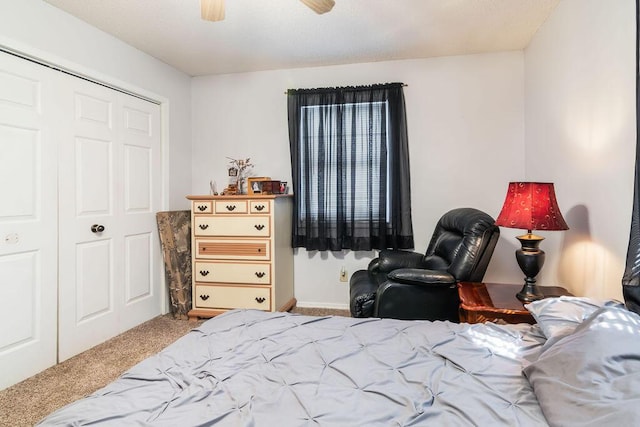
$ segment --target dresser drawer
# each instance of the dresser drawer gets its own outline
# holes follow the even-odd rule
[[[238,284],[236,283],[258,284],[267,285],[271,283],[271,265],[268,263],[242,263],[208,262],[195,262],[195,280],[199,282],[208,282],[229,283]]]
[[[225,260],[254,260],[269,261],[271,257],[270,244],[270,240],[264,239],[244,239],[240,240],[222,239],[210,239],[196,238],[195,247],[195,258]]]
[[[194,232],[196,236],[235,236],[258,237],[270,237],[270,216],[245,215],[243,216],[198,216],[194,217]]]
[[[254,200],[250,200],[250,213],[254,214],[257,213],[261,213],[265,214],[270,213],[271,209],[271,205],[269,201]]]
[[[222,200],[220,201],[215,201],[214,206],[214,212],[217,214],[246,214],[248,211],[247,204],[247,200],[232,201],[234,200]]]
[[[210,201],[193,201],[192,204],[192,211],[196,214],[200,214],[211,213],[213,212],[212,207],[212,202]]]
[[[242,308],[251,309],[270,310],[271,303],[270,298],[270,287],[246,287],[195,285],[195,291],[194,300],[196,308],[212,308],[227,309]]]

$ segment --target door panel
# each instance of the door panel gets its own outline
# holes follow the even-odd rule
[[[113,180],[112,151],[113,141],[93,139],[84,137],[76,137],[75,144],[75,163],[76,203],[78,216],[91,215],[109,215],[112,211],[113,190],[112,186]]]
[[[39,291],[38,282],[36,278],[40,264],[37,250],[27,252],[0,256],[0,276],[3,299],[21,304],[23,311],[20,321],[9,318],[3,313],[2,317],[3,324],[15,323],[12,327],[4,329],[0,337],[0,352],[13,350],[17,347],[33,343],[37,338],[38,325],[34,321],[38,315],[35,311],[38,305],[36,298]]]
[[[56,131],[59,136],[59,163],[64,166],[59,169],[59,250],[60,254],[59,273],[59,360],[63,361],[119,333],[118,314],[119,286],[122,286],[122,274],[115,256],[122,253],[120,231],[116,216],[117,171],[114,159],[118,157],[118,142],[114,111],[117,98],[115,91],[69,76],[61,74],[56,76],[56,98],[61,106],[61,114]],[[92,230],[94,225],[102,227],[102,231]]]
[[[127,236],[125,240],[126,261],[125,304],[133,304],[154,294],[150,280],[153,276],[151,270],[153,263],[150,257],[153,253],[151,246],[152,244],[152,237],[150,233],[134,235]]]
[[[111,273],[112,269],[111,262],[113,258],[110,239],[76,244],[76,269],[77,277],[76,282],[77,286],[76,295],[77,312],[76,324],[88,322],[98,317],[112,314],[114,310],[113,305],[114,284]]]
[[[76,125],[80,127],[86,125],[94,131],[98,128],[102,128],[104,131],[108,132],[113,129],[113,109],[112,94],[108,94],[104,91],[96,90],[91,83],[83,85],[89,93],[75,92],[75,117]],[[79,83],[74,78],[72,84]],[[92,94],[98,94],[93,97]],[[69,78],[64,78],[69,81]]]
[[[56,363],[57,261],[57,214],[56,185],[57,163],[51,160],[57,157],[56,140],[51,135],[50,113],[54,107],[51,101],[52,80],[48,69],[0,52],[0,149],[2,164],[0,168],[0,294],[6,303],[0,313],[0,389],[7,387]]]
[[[7,220],[13,217],[17,219],[35,219],[37,191],[39,187],[38,178],[40,174],[39,165],[41,145],[40,140],[41,135],[39,129],[25,129],[17,126],[21,125],[0,124],[0,151],[4,159],[0,172],[0,182],[6,183],[0,187],[0,216]]]
[[[62,121],[65,134],[61,140],[60,159],[72,159],[72,167],[60,172],[60,306],[66,309],[60,311],[59,356],[62,361],[161,313],[161,262],[155,215],[160,206],[160,122],[159,106],[106,88],[61,75],[65,81],[57,86],[61,92],[58,96],[66,101],[74,115]],[[66,258],[61,255],[75,252],[76,257]],[[93,226],[104,227],[99,231],[92,231]]]
[[[160,209],[161,200],[160,195],[161,169],[160,106],[123,94],[118,94],[119,110],[122,120],[120,131],[120,139],[122,143],[122,161],[123,179],[122,206],[120,221],[123,228],[125,275],[125,304],[122,310],[121,321],[121,329],[125,330],[160,314],[162,302],[161,272],[162,268],[160,246],[155,215]]]
[[[152,149],[145,147],[138,147],[129,145],[124,147],[124,171],[125,193],[124,197],[126,213],[143,212],[150,213],[152,205],[152,189],[151,185],[152,173]]]

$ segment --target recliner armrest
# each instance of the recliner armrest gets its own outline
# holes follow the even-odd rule
[[[376,295],[379,285],[379,283],[371,278],[366,270],[359,270],[354,273],[350,280],[350,309],[352,317],[369,317],[373,316],[374,304]]]
[[[433,270],[429,270],[414,268],[402,268],[394,270],[387,275],[387,279],[390,281],[407,284],[435,286],[449,286],[456,283],[455,277],[446,271]]]
[[[379,253],[378,260],[376,264],[378,271],[387,273],[397,269],[412,268],[419,268],[423,266],[424,255],[420,253],[410,251],[392,250],[384,250]]]
[[[390,278],[378,288],[375,301],[374,316],[383,318],[436,320],[448,320],[454,322],[459,322],[459,306],[460,302],[455,279],[446,273],[426,270],[424,276],[412,274],[417,269],[404,269],[399,276],[409,281],[403,283],[399,280]]]

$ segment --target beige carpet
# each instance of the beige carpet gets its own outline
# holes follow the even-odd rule
[[[112,381],[138,362],[156,353],[185,334],[200,323],[190,323],[184,320],[176,320],[170,315],[157,317],[76,356],[0,392],[0,426],[13,427],[32,426],[48,414],[61,407],[78,399],[88,395]],[[349,316],[349,311],[343,310],[308,308],[294,308],[292,312],[309,315],[338,315]]]

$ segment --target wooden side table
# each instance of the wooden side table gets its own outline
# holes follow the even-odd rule
[[[461,302],[460,307],[460,321],[468,323],[496,322],[505,323],[535,323],[533,316],[524,308],[524,304],[515,297],[522,285],[511,284],[460,282],[458,286],[458,291]],[[557,297],[563,295],[571,295],[566,289],[559,287],[540,286],[539,288],[546,297]]]

